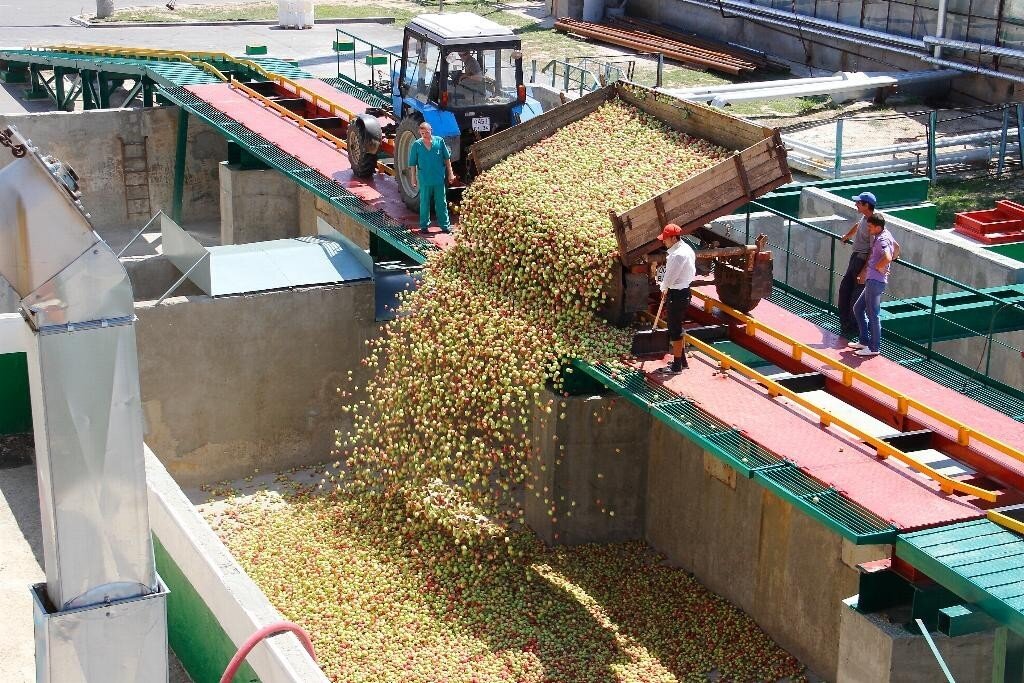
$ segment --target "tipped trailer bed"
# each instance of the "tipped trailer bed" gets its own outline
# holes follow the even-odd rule
[[[662,247],[657,237],[665,223],[676,223],[686,230],[694,230],[701,243],[697,258],[715,261],[715,282],[720,299],[745,313],[771,292],[772,274],[771,252],[763,250],[763,239],[756,245],[743,245],[721,238],[703,228],[706,224],[793,180],[779,131],[757,125],[703,105],[679,100],[639,85],[620,81],[553,109],[529,121],[475,143],[469,155],[476,173],[483,172],[515,153],[532,146],[567,125],[588,116],[606,102],[617,99],[650,114],[673,129],[709,141],[734,153],[731,157],[622,213],[609,211],[609,219],[618,243],[619,262],[614,265],[605,317],[617,324],[626,324],[649,306],[647,293],[642,285],[650,255]]]

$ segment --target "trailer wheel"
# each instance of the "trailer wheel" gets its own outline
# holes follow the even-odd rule
[[[381,129],[379,123],[375,117],[363,114],[349,122],[346,140],[351,168],[354,176],[360,178],[371,178],[376,169],[377,159],[377,152],[381,139]]]
[[[418,188],[413,188],[409,173],[408,158],[412,145],[419,137],[418,129],[421,121],[417,116],[405,116],[397,128],[395,140],[395,151],[394,166],[402,200],[409,209],[417,211],[419,207],[419,193]]]

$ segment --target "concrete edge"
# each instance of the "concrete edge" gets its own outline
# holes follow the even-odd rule
[[[21,353],[28,351],[32,341],[32,336],[28,325],[19,313],[2,313],[0,317],[0,354]]]
[[[897,217],[887,217],[895,224],[923,240],[960,248],[973,254],[1004,271],[1019,282],[1024,274],[1024,263],[1010,257],[985,249],[986,246],[962,236],[951,229],[929,229]],[[856,208],[852,201],[822,188],[805,187],[801,193],[828,202],[836,215],[848,214],[850,221],[856,220]],[[878,210],[879,214],[886,215],[887,211],[883,208]],[[801,198],[801,205],[805,202]]]
[[[145,451],[151,529],[234,643],[239,645],[258,629],[282,618],[197,511],[147,445]],[[295,635],[288,633],[269,638],[254,648],[246,660],[264,683],[328,683],[328,679],[304,649]]]
[[[74,24],[88,28],[126,28],[193,27],[230,26],[277,26],[279,22],[272,20],[203,21],[159,22],[95,22],[81,16],[73,16],[68,19]],[[339,24],[368,23],[391,24],[395,23],[395,17],[381,16],[377,17],[353,18],[335,18],[315,19],[314,24]],[[296,30],[291,27],[283,30]]]

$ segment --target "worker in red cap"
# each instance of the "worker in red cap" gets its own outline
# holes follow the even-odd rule
[[[658,238],[668,248],[667,259],[660,288],[666,298],[668,329],[673,359],[668,369],[669,373],[676,374],[688,367],[684,352],[684,340],[683,323],[691,298],[690,286],[696,275],[696,258],[694,250],[682,238],[684,231],[680,226],[671,223],[665,225]]]

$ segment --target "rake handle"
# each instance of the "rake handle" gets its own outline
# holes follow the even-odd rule
[[[667,294],[667,289],[662,294],[662,295],[657,313],[655,317],[654,322],[652,326],[652,331],[657,330],[658,325],[660,321],[660,317],[666,300]]]

